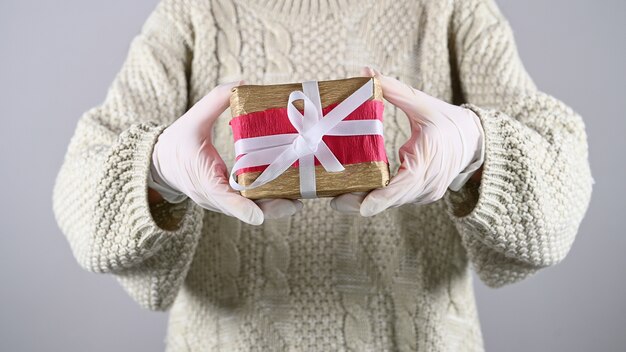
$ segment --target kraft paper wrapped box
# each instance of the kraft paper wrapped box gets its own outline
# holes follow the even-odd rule
[[[385,151],[382,123],[384,107],[380,83],[376,77],[354,77],[344,79],[268,85],[242,85],[232,89],[230,100],[231,119],[230,124],[234,137],[236,160],[230,175],[230,185],[244,196],[251,199],[270,198],[303,198],[330,197],[349,192],[367,191],[387,186],[390,176],[388,160]]]

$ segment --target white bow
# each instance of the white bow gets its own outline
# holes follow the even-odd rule
[[[353,120],[343,121],[347,116],[371,97],[373,93],[373,80],[372,78],[322,118],[322,108],[317,81],[306,81],[302,83],[303,91],[293,91],[289,96],[287,111],[289,120],[298,133],[292,133],[239,139],[235,144],[235,152],[237,156],[245,154],[235,162],[231,171],[229,182],[232,188],[239,191],[255,188],[265,184],[275,179],[292,165],[295,161],[299,161],[300,191],[302,198],[316,198],[316,192],[314,156],[316,157],[327,172],[340,172],[344,170],[343,166],[321,138],[326,135],[342,136],[365,135],[383,135],[383,126],[381,120]],[[264,165],[269,165],[249,186],[243,186],[237,183],[234,174],[240,169]],[[304,100],[304,115],[292,103],[300,99]]]

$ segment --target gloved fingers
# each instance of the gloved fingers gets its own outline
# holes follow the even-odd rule
[[[372,68],[363,69],[362,73],[365,74],[372,72],[375,77],[379,79],[383,93],[384,98],[393,104],[399,106],[409,106],[406,102],[410,99],[422,98],[425,93],[422,92],[399,80],[393,77],[385,75],[376,69]]]
[[[265,219],[278,219],[288,217],[293,215],[299,211],[303,208],[303,204],[300,200],[284,199],[259,199],[254,201],[259,207],[263,212]]]
[[[366,77],[372,77],[376,75],[376,74],[372,68],[368,66],[363,66],[360,70],[360,75]]]
[[[242,221],[252,225],[259,225],[263,223],[264,219],[263,211],[253,201],[242,196],[235,191],[226,184],[218,184],[212,189],[210,193],[205,192],[199,196],[192,197],[192,199],[201,206],[209,210],[218,211],[226,215],[235,217]]]
[[[367,194],[367,192],[352,192],[337,196],[331,199],[330,204],[331,208],[337,211],[345,213],[351,213],[356,214],[360,212],[360,207],[363,200]]]
[[[376,69],[365,66],[361,70],[361,75],[366,76],[375,76],[379,79],[383,93],[383,97],[392,104],[402,110],[410,118],[428,119],[437,109],[439,102],[445,103],[393,77],[385,75]]]
[[[379,71],[368,66],[364,66],[361,69],[360,75],[367,77],[377,77],[380,83],[383,93],[383,97],[388,101],[402,110],[408,115],[410,115],[411,102],[413,104],[414,96],[413,88],[406,84],[392,77],[384,75]]]
[[[213,194],[213,199],[219,207],[220,211],[227,215],[235,217],[246,223],[253,225],[258,225],[262,224],[264,220],[264,216],[263,212],[259,206],[251,200],[242,196],[237,192],[233,190],[226,184],[217,187]]]
[[[184,171],[189,177],[191,187],[192,199],[205,208],[212,210],[214,209],[227,215],[236,217],[242,221],[254,225],[259,225],[263,222],[264,216],[262,210],[251,200],[242,196],[236,191],[231,188],[227,179],[227,169],[224,163],[210,143],[206,142],[202,145],[204,150],[211,153],[212,157],[203,159],[200,157],[196,163],[197,168],[191,168]]]
[[[405,159],[401,165],[397,173],[390,181],[386,187],[373,190],[365,197],[360,207],[360,214],[363,216],[373,216],[389,208],[401,205],[409,199],[411,195],[420,193],[422,181],[419,177],[420,172],[415,172],[417,166]]]

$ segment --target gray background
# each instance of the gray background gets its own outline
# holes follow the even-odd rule
[[[88,273],[79,268],[54,220],[51,208],[51,188],[77,119],[87,109],[101,102],[111,81],[123,62],[130,42],[157,1],[0,0],[0,172],[2,184],[0,254],[0,351],[162,351],[167,315],[140,309],[111,277]],[[624,223],[626,128],[626,26],[622,17],[626,14],[626,0],[610,0],[497,0],[512,25],[525,65],[541,89],[567,102],[585,118],[590,142],[590,158],[596,183],[591,206],[572,250],[564,262],[518,284],[495,290],[487,288],[476,281],[479,312],[488,351],[626,351],[626,238],[622,236]]]

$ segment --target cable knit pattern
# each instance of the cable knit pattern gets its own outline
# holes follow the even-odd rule
[[[538,90],[520,62],[510,27],[493,0],[400,1],[392,0],[162,0],[132,43],[127,58],[102,104],[89,110],[80,118],[56,181],[53,198],[55,216],[79,264],[87,270],[115,276],[130,296],[146,309],[171,310],[166,340],[168,351],[482,351],[483,345],[469,271],[473,267],[485,284],[496,287],[522,280],[540,269],[557,264],[567,255],[589,203],[593,182],[587,158],[587,143],[583,119],[562,102]],[[244,78],[253,85],[343,78],[357,75],[362,65],[370,65],[438,98],[463,105],[477,113],[485,131],[485,160],[481,183],[468,182],[459,192],[448,192],[442,200],[426,206],[405,205],[368,218],[333,212],[326,199],[305,200],[305,209],[288,219],[268,220],[261,226],[251,226],[221,214],[206,211],[190,201],[177,205],[148,206],[147,179],[153,146],[160,132],[217,84]],[[385,101],[384,123],[386,147],[393,173],[399,167],[398,150],[409,136],[408,122],[403,113]],[[214,130],[215,145],[230,168],[235,160],[228,111],[218,121]]]

